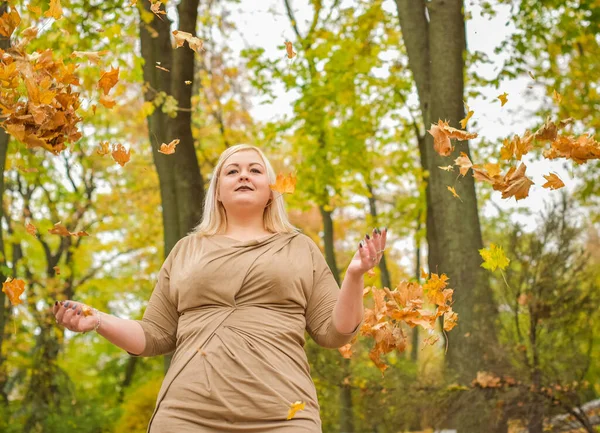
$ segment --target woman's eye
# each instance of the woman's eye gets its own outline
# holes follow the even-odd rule
[[[256,173],[260,173],[259,174],[261,173],[260,170],[256,169],[251,170]]]
[[[229,175],[230,174],[237,172],[237,170],[230,170],[227,174]]]

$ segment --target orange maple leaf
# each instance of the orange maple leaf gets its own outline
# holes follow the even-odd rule
[[[465,176],[468,171],[473,165],[467,154],[463,152],[461,152],[459,157],[455,159],[455,165],[459,166],[460,175]]]
[[[30,3],[29,5],[28,3],[27,8],[33,15],[33,18],[37,19],[38,18],[41,16],[42,12],[42,11],[41,7],[37,6],[32,6]]]
[[[175,153],[175,149],[178,144],[179,144],[180,140],[181,139],[174,139],[168,144],[162,143],[158,152],[166,155],[173,154]]]
[[[277,175],[275,184],[270,184],[269,187],[274,191],[279,192],[282,194],[288,193],[292,194],[295,190],[297,180],[295,176],[292,174],[285,176],[281,173]]]
[[[174,35],[177,48],[182,47],[187,40],[189,48],[199,54],[203,51],[205,51],[204,46],[203,48],[204,41],[201,39],[192,35],[191,33],[176,30],[171,33]]]
[[[155,2],[151,2],[151,10],[158,18],[162,20],[162,17],[160,17],[160,14],[166,15],[166,12],[159,9],[162,3],[159,1],[161,0]]]
[[[571,159],[578,164],[581,164],[589,160],[596,159],[600,159],[600,143],[594,140],[593,137],[587,135],[583,135],[576,138],[572,136],[559,135],[551,144],[551,148],[543,151],[543,156],[549,159],[562,158]]]
[[[112,156],[115,161],[123,167],[130,159],[131,151],[126,149],[122,144],[118,143],[113,145]]]
[[[5,12],[0,18],[0,35],[6,38],[10,38],[15,29],[18,27],[21,21],[20,15],[16,9],[12,9],[11,12]]]
[[[98,87],[102,89],[105,95],[107,95],[112,87],[114,87],[118,81],[119,69],[118,66],[115,70],[112,66],[110,72],[107,71],[103,72],[101,77],[98,83]]]
[[[54,226],[52,229],[48,229],[49,234],[56,234],[62,236],[79,236],[77,237],[89,236],[88,232],[82,231],[76,232],[70,232],[65,226],[61,224],[61,222],[54,224]]]
[[[504,182],[501,184],[502,198],[515,197],[516,201],[525,198],[529,195],[529,189],[535,183],[525,176],[526,167],[524,163],[521,163],[518,168],[512,167],[504,178]]]
[[[542,127],[533,135],[536,140],[541,141],[547,141],[551,142],[557,139],[558,133],[561,130],[572,123],[574,119],[570,118],[556,122],[553,122],[548,118]]]
[[[27,223],[26,228],[27,233],[35,237],[37,233],[37,229],[33,224],[29,223]]]
[[[338,349],[338,350],[343,357],[347,359],[349,359],[351,358],[353,353],[352,348],[352,344],[349,343],[339,348]]]
[[[451,192],[454,197],[460,199],[462,201],[460,197],[457,193],[454,187],[448,186],[447,185],[447,189]]]
[[[294,52],[292,46],[292,42],[288,41],[284,41],[286,52],[288,59],[291,59],[296,56],[296,52]]]
[[[554,173],[550,173],[549,175],[545,175],[543,176],[547,181],[546,183],[541,186],[544,188],[548,188],[553,190],[558,189],[559,189],[565,186],[565,185],[562,180],[558,177],[558,175]]]
[[[25,288],[25,281],[18,279],[13,279],[10,277],[3,283],[2,290],[8,297],[13,306],[23,303],[20,297],[23,293]]]
[[[103,56],[109,53],[109,51],[107,50],[103,50],[101,51],[73,51],[70,56],[72,58],[87,58],[91,63],[98,64],[100,60],[101,56]]]
[[[450,139],[457,139],[461,141],[477,138],[478,134],[476,133],[471,133],[451,127],[447,121],[443,121],[440,119],[437,124],[432,124],[431,129],[427,131],[434,137],[434,148],[437,153],[443,156],[449,156],[452,152],[454,148],[451,144]]]
[[[107,96],[104,96],[104,95],[100,97],[99,102],[104,106],[109,109],[113,108],[116,104],[116,101]]]
[[[60,0],[50,0],[50,4],[49,8],[44,14],[44,16],[49,17],[51,17],[57,20],[61,18],[63,14],[62,8],[60,2]]]

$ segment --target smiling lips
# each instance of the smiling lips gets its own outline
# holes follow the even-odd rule
[[[252,191],[252,188],[251,188],[247,186],[242,186],[238,188],[234,191]]]

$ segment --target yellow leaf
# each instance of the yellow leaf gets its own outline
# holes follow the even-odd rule
[[[460,120],[461,128],[464,129],[466,128],[467,123],[474,113],[474,111],[469,109],[469,107],[465,102],[465,106],[467,113],[464,119]]]
[[[99,100],[100,103],[104,106],[109,109],[113,108],[116,104],[116,101],[107,96],[101,96]]]
[[[503,106],[507,103],[508,99],[507,98],[508,94],[505,92],[497,97],[501,102],[501,106]]]
[[[453,195],[455,197],[460,199],[460,197],[455,190],[455,188],[450,186],[447,186],[447,188]]]
[[[114,69],[112,66],[110,72],[107,71],[102,73],[102,75],[98,83],[98,87],[102,89],[105,95],[107,95],[112,87],[114,87],[118,81],[119,68]]]
[[[7,38],[10,38],[13,32],[19,25],[21,21],[20,15],[18,13],[16,9],[12,9],[10,13],[6,11],[0,18],[0,35],[1,35]]]
[[[542,176],[548,181],[543,185],[541,186],[544,188],[548,188],[552,190],[559,189],[565,186],[565,185],[561,179],[555,173],[551,173],[547,175]]]
[[[553,99],[557,102],[555,103],[560,104],[562,100],[562,97],[554,88],[553,93]]]
[[[305,403],[300,401],[293,402],[290,406],[288,413],[287,420],[289,420],[293,418],[298,411],[306,409],[305,408]]]
[[[13,279],[9,276],[6,281],[3,283],[2,290],[8,297],[12,305],[17,305],[22,303],[22,300],[19,298],[24,291],[25,287],[25,281],[18,279]]]
[[[48,10],[44,14],[44,16],[49,17],[51,17],[57,20],[61,18],[63,14],[62,8],[60,2],[60,0],[50,0],[50,6]]]
[[[509,265],[510,261],[505,255],[501,247],[497,247],[493,242],[488,249],[480,249],[479,252],[484,261],[480,266],[484,268],[489,270],[493,272],[499,267],[502,271]]]

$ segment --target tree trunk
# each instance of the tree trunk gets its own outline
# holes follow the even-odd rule
[[[2,350],[5,333],[5,327],[10,315],[10,305],[4,292],[0,291],[0,405],[8,405],[8,397],[4,391],[5,385],[8,379],[7,373],[6,359]],[[9,136],[2,127],[0,129],[0,199],[0,203],[3,203],[5,185],[4,182],[4,173],[9,141]],[[3,224],[0,224],[0,250],[1,258],[0,263],[6,264],[6,260],[3,228]],[[10,39],[0,36],[0,49],[6,50],[10,45]],[[0,16],[8,11],[8,2],[0,2]],[[7,276],[0,269],[0,275],[1,281],[5,281]],[[3,213],[3,206],[0,206],[0,221],[2,221]]]
[[[469,155],[468,142],[458,142],[451,157],[442,157],[433,150],[433,137],[427,133],[420,150],[423,167],[428,172],[427,197],[427,238],[429,249],[429,268],[431,272],[448,274],[449,284],[454,290],[454,309],[459,315],[459,327],[448,335],[449,345],[446,357],[447,365],[458,375],[458,379],[464,383],[469,383],[486,364],[496,338],[494,327],[496,311],[486,275],[480,267],[481,259],[478,252],[483,246],[473,176],[467,176],[456,181],[453,174],[437,169],[458,156],[461,151]],[[464,82],[465,21],[462,12],[463,4],[461,0],[396,0],[402,32],[408,55],[409,64],[418,90],[423,121],[426,127],[440,119],[446,119],[455,127],[464,116],[463,100]],[[462,201],[455,199],[447,190],[447,185],[454,185]]]
[[[325,259],[329,266],[338,285],[341,285],[340,275],[335,257],[333,221],[330,211],[325,210],[324,206],[320,204],[319,208],[323,221],[324,233],[323,237],[325,253]],[[340,432],[345,433],[354,433],[352,394],[350,385],[339,383],[340,393]],[[350,360],[344,358],[341,362],[341,367],[344,372],[343,377],[347,377],[351,375],[350,368]]]
[[[140,20],[140,30],[141,50],[144,61],[143,73],[145,82],[149,85],[144,97],[146,101],[152,102],[159,93],[163,92],[177,99],[179,110],[176,117],[172,119],[158,107],[148,119],[148,127],[154,162],[158,173],[161,197],[164,234],[164,253],[166,257],[176,243],[190,231],[201,220],[204,197],[204,181],[201,174],[194,145],[191,129],[191,98],[193,85],[186,85],[185,81],[194,81],[194,52],[186,45],[177,49],[173,48],[171,41],[170,22],[164,14],[161,20],[155,17],[149,25]],[[179,30],[194,34],[197,20],[199,0],[182,0],[178,6],[179,22]],[[167,143],[176,138],[180,139],[176,152],[170,156],[158,153],[161,143]],[[168,73],[154,67],[158,63],[172,72]],[[165,371],[170,363],[170,355],[165,360]],[[144,8],[150,10],[150,2],[143,2]]]

